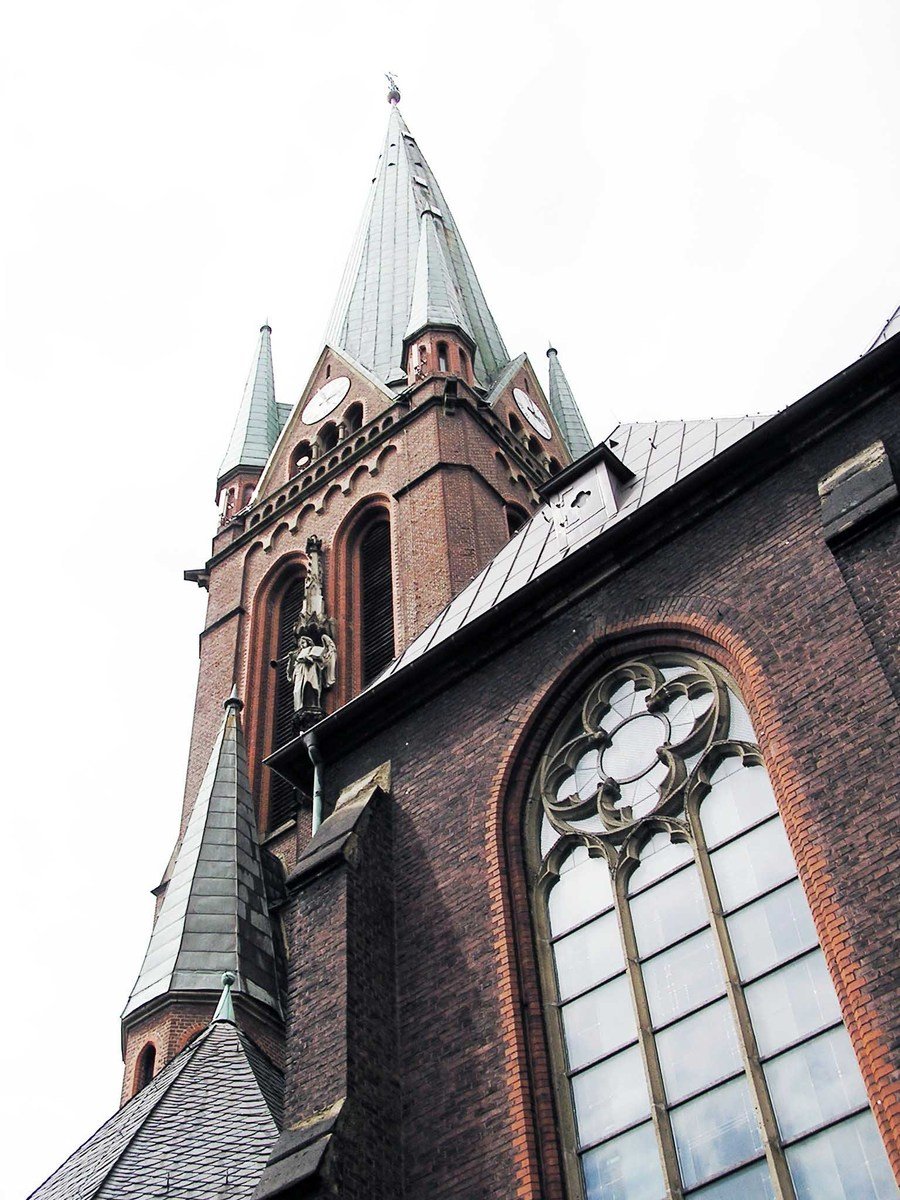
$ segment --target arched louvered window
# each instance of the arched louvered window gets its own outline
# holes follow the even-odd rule
[[[276,749],[294,736],[293,721],[293,690],[285,669],[286,657],[294,647],[295,641],[293,631],[301,611],[304,595],[304,581],[299,577],[284,593],[279,606],[277,625],[277,651],[275,695],[271,748]],[[296,808],[296,790],[286,781],[272,772],[268,819],[268,830],[274,830],[294,816]]]
[[[151,1041],[145,1045],[139,1055],[135,1070],[134,1094],[143,1089],[152,1079],[155,1071],[156,1057],[156,1047]]]
[[[645,655],[604,672],[557,729],[539,765],[532,826],[535,920],[548,998],[548,1028],[558,1067],[556,1078],[571,1196],[591,1200],[661,1200],[665,1195],[711,1200],[881,1200],[897,1193],[749,717],[733,682],[718,666],[694,654]]]
[[[390,524],[387,519],[378,519],[368,526],[358,544],[362,680],[363,686],[373,679],[394,657],[394,630]]]

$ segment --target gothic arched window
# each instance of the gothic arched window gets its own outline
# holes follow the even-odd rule
[[[387,517],[370,523],[358,543],[362,685],[369,683],[394,657],[393,581],[392,574],[390,525]]]
[[[672,651],[635,658],[605,671],[558,727],[539,764],[532,800],[533,902],[545,986],[570,1193],[588,1200],[659,1200],[668,1195],[721,1200],[815,1200],[826,1196],[846,1200],[895,1196],[894,1184],[751,723],[733,682],[715,663],[692,654]]]

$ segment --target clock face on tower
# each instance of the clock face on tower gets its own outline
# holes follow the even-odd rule
[[[315,424],[331,412],[346,396],[351,386],[350,379],[344,375],[330,380],[317,390],[307,403],[301,415],[301,420],[308,425]]]
[[[538,405],[522,390],[518,388],[513,388],[513,395],[519,409],[528,422],[545,440],[551,438],[552,432],[549,424],[544,414]]]

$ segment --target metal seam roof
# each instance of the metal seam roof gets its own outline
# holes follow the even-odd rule
[[[280,1012],[277,968],[258,836],[247,774],[246,754],[238,714],[239,701],[229,701],[153,930],[141,969],[122,1017],[170,991],[219,991],[222,971],[233,970],[238,978],[234,989]]]
[[[291,407],[276,403],[271,343],[271,328],[266,324],[261,328],[258,346],[245,387],[241,403],[229,443],[218,473],[219,478],[239,466],[264,467]]]
[[[554,417],[573,460],[577,460],[594,446],[581,413],[559,360],[557,350],[551,347],[547,352],[549,363],[549,379],[548,402]]]
[[[591,485],[595,468],[590,468],[568,485],[562,497],[551,497],[498,554],[370,686],[367,691],[420,657],[488,609],[501,602],[568,555],[713,458],[716,454],[767,420],[766,415],[722,420],[642,422],[618,426],[608,440],[624,464],[636,478],[620,487],[616,512],[607,511],[600,488]],[[572,513],[566,511],[565,495],[575,496],[582,491],[590,500]]]
[[[391,110],[386,138],[362,221],[339,291],[325,339],[345,350],[385,382],[400,379],[403,340],[410,323],[423,214],[427,210],[441,214],[425,223],[433,230],[469,332],[476,345],[474,369],[477,378],[489,384],[509,357],[445,198],[418,145],[395,105]]]

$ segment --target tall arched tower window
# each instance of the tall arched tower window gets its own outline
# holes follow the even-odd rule
[[[276,749],[294,736],[293,721],[294,714],[292,688],[285,669],[285,660],[295,644],[293,631],[302,607],[304,595],[304,580],[302,576],[293,582],[283,594],[278,608],[275,700],[272,718],[271,749]],[[296,790],[285,780],[273,773],[271,778],[267,827],[273,831],[293,816],[296,805]]]
[[[667,1195],[719,1200],[814,1200],[826,1196],[846,1200],[895,1196],[895,1187],[750,720],[733,681],[713,662],[689,653],[650,654],[606,670],[557,728],[539,764],[532,795],[531,852],[534,916],[542,967],[570,1194],[588,1200],[656,1200]]]
[[[391,555],[391,540],[389,519],[385,516],[370,523],[361,537],[358,547],[362,681],[363,685],[371,681],[394,657],[393,585]]]

